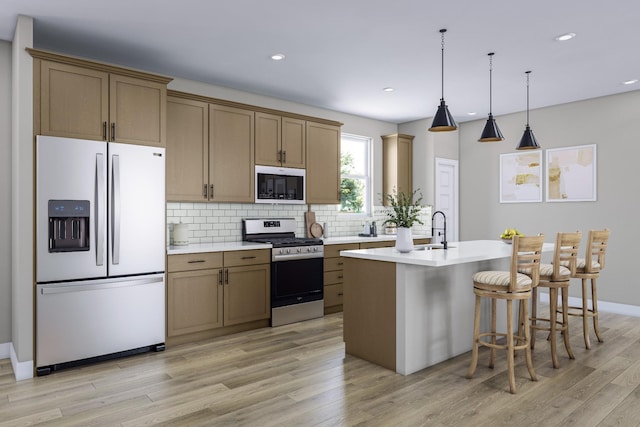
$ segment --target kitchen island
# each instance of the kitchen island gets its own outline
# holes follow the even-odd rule
[[[438,245],[420,245],[412,252],[400,253],[393,248],[385,248],[341,251],[340,256],[345,257],[344,314],[344,337],[346,353],[372,362],[405,375],[412,373],[471,350],[473,337],[474,295],[472,288],[472,276],[476,271],[491,270],[508,270],[512,250],[511,246],[495,239],[449,243],[449,249],[445,250]],[[543,252],[553,251],[553,244],[544,244]],[[488,318],[483,318],[481,328],[489,328]],[[498,316],[499,325],[507,322]]]

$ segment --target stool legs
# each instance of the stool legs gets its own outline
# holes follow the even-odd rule
[[[495,350],[496,352],[495,346],[497,342],[496,331],[497,333],[496,311],[496,307],[497,303],[496,299],[491,298],[491,331],[492,335],[491,338],[491,342],[494,347],[490,347],[490,351],[489,368],[493,369],[495,362]]]
[[[476,369],[478,360],[479,343],[478,343],[480,331],[480,308],[481,298],[479,295],[475,295],[475,304],[474,329],[473,338],[472,359],[470,367],[466,376],[469,379],[471,379]]]
[[[507,329],[506,333],[507,343],[507,356],[508,374],[510,389],[511,393],[515,394],[516,390],[515,374],[514,363],[515,365],[514,358],[515,352],[514,348],[513,333],[513,300],[506,300],[507,310]],[[524,327],[525,331],[528,329]]]
[[[598,319],[597,299],[596,278],[591,278],[592,292],[592,313],[593,317],[594,331],[599,342],[604,342],[600,334]]]
[[[564,344],[570,359],[576,359],[572,351],[570,343],[569,330],[568,305],[568,287],[564,287],[561,289],[562,303],[562,316],[563,332]]]

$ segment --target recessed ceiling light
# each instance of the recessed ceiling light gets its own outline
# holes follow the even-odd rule
[[[577,35],[574,33],[566,33],[556,37],[555,40],[560,41],[566,41],[571,39],[575,37]]]
[[[468,112],[467,115],[472,116],[476,115],[478,113],[476,112]]]
[[[383,88],[383,91],[388,92],[393,92],[394,90],[394,88],[392,87],[387,87]]]
[[[622,83],[625,85],[629,85],[637,83],[640,80],[636,79],[633,79],[625,81]]]
[[[275,61],[279,61],[285,59],[285,55],[280,53],[281,54],[275,54],[271,56],[271,59]]]

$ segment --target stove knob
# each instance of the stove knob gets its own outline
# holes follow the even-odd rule
[[[289,254],[290,254],[291,250],[290,249],[286,249],[286,253]]]
[[[313,247],[313,251],[316,252],[318,251],[318,247]]]
[[[302,250],[299,246],[297,249],[296,247],[296,252],[301,253]]]
[[[312,252],[312,247],[308,247],[307,250],[307,252]]]

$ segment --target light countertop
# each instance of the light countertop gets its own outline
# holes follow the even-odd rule
[[[186,245],[172,245],[167,247],[167,255],[171,255],[195,253],[214,252],[262,249],[271,249],[271,244],[246,242],[242,241],[236,242],[210,243],[198,243]],[[382,234],[375,237],[346,236],[336,237],[331,237],[322,239],[325,245],[368,242],[393,241],[396,239],[396,235],[386,235]],[[413,235],[413,239],[430,238],[430,235]]]
[[[325,245],[353,243],[375,242],[392,241],[396,241],[396,235],[388,234],[379,234],[375,237],[363,237],[355,235],[353,236],[346,236],[330,237],[322,239]],[[424,239],[433,237],[430,235],[421,235],[413,234],[412,237],[414,239]]]
[[[477,241],[448,242],[449,249],[431,249],[429,245],[417,245],[415,250],[408,253],[400,253],[394,248],[379,248],[341,251],[339,255],[347,257],[406,264],[436,267],[452,265],[510,257],[512,253],[512,246],[499,240],[475,240]],[[554,244],[544,243],[543,252],[553,251]]]
[[[190,244],[188,245],[181,246],[172,245],[167,247],[167,255],[212,252],[232,251],[260,249],[271,249],[271,245],[269,244],[238,241],[239,242],[209,243]]]

